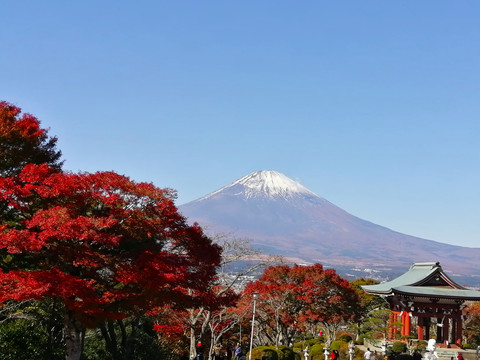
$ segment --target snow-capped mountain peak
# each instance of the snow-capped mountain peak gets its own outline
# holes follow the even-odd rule
[[[255,248],[263,251],[267,254],[280,254],[299,259],[306,263],[321,263],[333,267],[344,267],[348,266],[376,268],[380,271],[396,271],[400,267],[408,267],[414,262],[439,261],[453,272],[467,276],[473,284],[478,284],[478,259],[480,257],[480,248],[465,248],[436,242],[400,233],[387,228],[356,217],[312,192],[297,182],[276,171],[258,171],[245,176],[218,190],[197,200],[192,201],[178,208],[190,223],[197,222],[212,235],[225,234],[234,238],[251,240]],[[349,273],[355,271],[348,268]]]
[[[232,185],[240,184],[244,186],[247,197],[260,193],[270,196],[287,196],[300,193],[316,195],[299,183],[278,172],[269,170],[271,171],[260,171],[254,172],[236,181]]]
[[[233,190],[238,194],[242,193],[246,198],[261,197],[289,197],[300,194],[313,196],[317,196],[317,195],[299,183],[276,171],[268,170],[261,171],[257,171],[247,175],[228,185],[204,197],[201,200],[208,198],[218,193],[228,190]]]

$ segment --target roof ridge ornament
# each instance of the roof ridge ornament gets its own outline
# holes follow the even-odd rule
[[[410,268],[411,269],[419,267],[428,267],[432,269],[436,268],[437,267],[441,268],[440,263],[438,262],[424,262],[420,263],[413,263]]]

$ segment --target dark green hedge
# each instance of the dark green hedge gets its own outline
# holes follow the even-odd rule
[[[252,349],[252,354],[251,359],[254,360],[258,359],[261,360],[264,356],[270,360],[300,360],[300,355],[295,353],[292,348],[285,346],[281,345],[277,348],[274,346],[262,346]]]

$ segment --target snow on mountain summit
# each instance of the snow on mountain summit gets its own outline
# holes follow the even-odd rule
[[[289,197],[300,194],[308,195],[317,197],[317,195],[299,183],[276,171],[266,170],[261,171],[257,171],[247,175],[228,185],[204,197],[201,200],[208,198],[216,194],[229,190],[233,190],[238,195],[243,194],[246,198],[261,197]]]
[[[244,186],[247,197],[260,193],[270,196],[286,196],[296,193],[304,193],[316,195],[299,183],[276,171],[256,171],[236,181],[231,185],[240,184]]]

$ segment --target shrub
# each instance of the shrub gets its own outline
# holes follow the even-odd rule
[[[283,359],[288,360],[295,360],[295,352],[290,347],[284,346],[279,346],[279,350],[283,353]]]
[[[333,340],[330,346],[330,351],[336,350],[340,350],[341,345],[341,341],[337,340],[334,341]]]
[[[314,339],[305,340],[294,343],[294,348],[299,348],[303,350],[307,345],[310,349],[313,345],[320,343],[321,341],[321,339],[317,338],[312,338]]]
[[[303,333],[295,337],[294,342],[296,343],[308,340],[314,339],[314,335],[311,335],[313,334],[309,332],[307,333]]]
[[[310,349],[310,360],[320,360],[324,359],[323,350],[324,352],[324,344],[314,344]]]
[[[338,340],[331,342],[331,346],[330,349],[331,351],[336,350],[339,352],[339,357],[342,358],[348,358],[348,343],[344,341]]]
[[[48,334],[39,324],[31,320],[21,319],[16,319],[11,321],[7,321],[0,324],[0,360],[22,360],[27,359],[31,360],[58,359],[64,359],[63,349],[60,347],[56,348],[52,348],[51,340],[49,344]]]
[[[339,350],[347,349],[348,351],[348,342],[347,342],[340,340],[336,340],[332,342],[331,345],[330,349],[333,350]]]
[[[364,352],[357,348],[355,348],[354,359],[357,360],[364,360]],[[377,355],[377,359],[382,359],[383,357],[379,355],[378,357]],[[349,360],[349,357],[348,358]]]
[[[365,335],[363,335],[363,334],[359,336],[357,340],[356,340],[353,342],[357,345],[364,345]]]
[[[392,351],[396,353],[402,353],[406,352],[407,348],[407,347],[406,343],[398,341],[399,342],[394,342],[392,346]]]
[[[339,338],[339,340],[343,341],[347,343],[348,343],[353,340],[352,336],[349,334],[342,334]]]
[[[266,359],[273,360],[298,360],[300,359],[299,355],[295,353],[292,349],[283,345],[279,345],[278,349],[274,346],[262,346],[252,349],[252,354],[251,359],[262,359],[262,357],[266,357]]]
[[[252,349],[252,354],[251,358],[254,359],[258,359],[256,358],[262,359],[263,356],[270,360],[279,360],[279,356],[277,350],[270,346],[262,346]]]
[[[394,358],[397,360],[413,360],[413,356],[409,354],[399,354]]]
[[[423,340],[420,340],[412,342],[413,348],[414,350],[423,351],[426,349],[427,345],[427,341]]]

